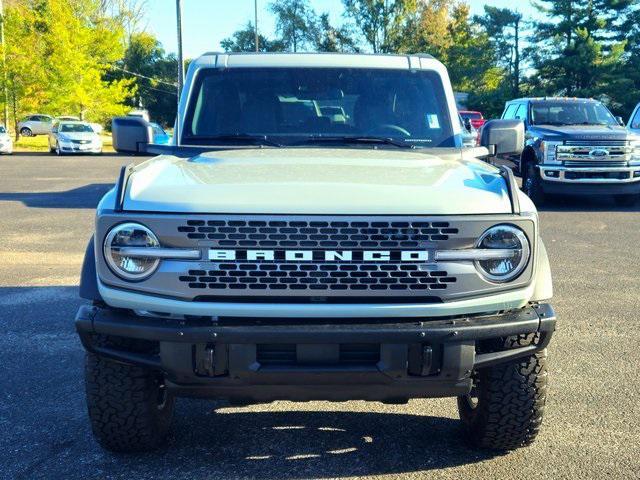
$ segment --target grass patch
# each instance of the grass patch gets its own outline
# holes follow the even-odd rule
[[[19,141],[14,143],[14,153],[35,152],[49,152],[48,139],[48,135],[40,135],[32,137],[27,137],[21,136]],[[112,144],[112,137],[109,135],[101,135],[103,142],[103,152],[108,153],[114,152]]]

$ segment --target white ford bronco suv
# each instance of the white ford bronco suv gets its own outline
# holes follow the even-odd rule
[[[506,451],[530,444],[539,431],[546,397],[546,349],[555,327],[550,269],[534,205],[517,187],[511,170],[481,161],[492,155],[520,153],[524,147],[524,127],[518,120],[495,120],[483,127],[481,147],[463,148],[454,96],[445,66],[427,55],[246,54],[206,54],[190,65],[178,112],[173,145],[152,146],[152,131],[145,119],[128,117],[113,119],[114,145],[119,152],[160,153],[157,157],[123,169],[116,185],[98,204],[94,237],[88,247],[81,277],[81,296],[92,301],[77,312],[76,327],[86,351],[86,389],[89,415],[94,434],[103,447],[116,451],[149,450],[161,443],[168,431],[177,396],[223,399],[239,405],[280,400],[366,400],[401,404],[412,398],[457,397],[460,416],[474,445]]]

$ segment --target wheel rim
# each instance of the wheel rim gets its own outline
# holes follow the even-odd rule
[[[25,128],[21,130],[21,134],[24,136],[30,137],[32,134],[32,133],[29,129]]]

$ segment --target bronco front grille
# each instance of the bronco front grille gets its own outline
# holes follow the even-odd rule
[[[415,264],[326,264],[319,265],[304,263],[257,263],[226,263],[218,264],[215,270],[189,270],[187,275],[180,276],[179,280],[191,289],[214,290],[257,290],[280,291],[287,290],[330,291],[414,291],[445,290],[450,283],[454,283],[458,280],[443,270],[431,269],[426,266]]]
[[[423,221],[407,222],[381,221],[313,221],[289,220],[266,221],[260,220],[206,220],[195,219],[178,226],[178,232],[183,233],[190,239],[211,241],[215,245],[223,247],[304,248],[374,248],[396,249],[422,246],[427,242],[444,241],[457,234],[459,230],[450,226],[449,222],[427,222]]]

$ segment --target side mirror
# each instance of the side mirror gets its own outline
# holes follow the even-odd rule
[[[117,117],[112,119],[112,139],[114,149],[119,153],[145,153],[147,145],[153,142],[153,131],[151,125],[144,118],[128,116],[126,117]]]
[[[623,118],[619,116],[615,116],[616,120],[620,126],[625,126],[625,124]]]
[[[488,148],[491,156],[502,155],[519,155],[524,149],[524,140],[525,134],[524,123],[520,120],[491,120],[484,123],[481,133],[480,145]]]

